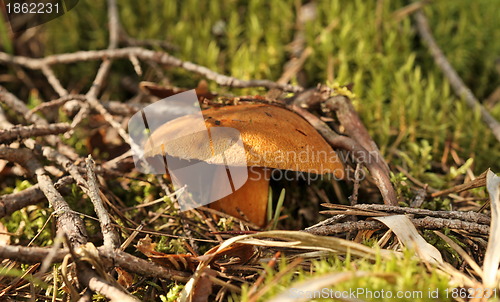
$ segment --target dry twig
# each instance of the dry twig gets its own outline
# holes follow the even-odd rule
[[[429,217],[425,217],[426,218],[410,219],[416,228],[425,229],[433,229],[435,230],[445,228],[454,229],[482,235],[489,235],[489,226],[481,224],[454,219],[449,219]],[[387,229],[387,227],[381,222],[370,220],[362,220],[354,222],[350,221],[331,225],[324,225],[307,229],[304,231],[312,234],[326,236],[355,231],[370,230]]]
[[[103,58],[112,59],[127,59],[132,55],[142,60],[151,61],[171,66],[183,68],[184,70],[199,74],[211,80],[215,81],[218,85],[238,88],[261,87],[270,89],[277,88],[289,92],[300,92],[304,88],[287,84],[278,84],[275,82],[267,80],[243,80],[221,74],[199,65],[186,61],[181,60],[166,53],[135,47],[129,47],[125,48],[92,51],[81,51],[73,53],[54,55],[38,59],[16,56],[12,56],[8,54],[0,52],[0,62],[20,65],[28,68],[37,70],[46,65],[61,64],[92,60],[99,60]]]
[[[398,204],[395,191],[384,168],[377,158],[376,158],[356,141],[346,136],[341,136],[337,134],[318,118],[314,115],[305,110],[294,105],[290,106],[292,110],[299,114],[311,124],[325,139],[329,143],[335,148],[339,148],[350,151],[355,160],[365,165],[370,172],[375,181],[375,182],[381,193],[385,204],[390,205],[396,205]]]
[[[101,230],[103,235],[104,242],[103,246],[110,249],[115,249],[119,247],[119,237],[114,228],[108,213],[104,206],[102,199],[100,198],[98,186],[94,170],[95,170],[95,164],[90,154],[86,161],[87,171],[87,177],[88,181],[87,183],[89,196],[94,206],[94,209],[98,217],[101,226]]]
[[[473,110],[479,110],[482,119],[491,130],[499,143],[500,141],[500,123],[484,108],[471,91],[464,83],[460,77],[451,65],[434,39],[431,32],[427,19],[422,11],[418,10],[414,15],[417,25],[418,32],[427,45],[436,63],[442,70],[456,94],[461,98],[463,98],[468,106]]]
[[[41,125],[19,126],[17,125],[9,129],[0,130],[0,143],[8,142],[15,139],[22,138],[26,138],[34,136],[43,136],[64,133],[71,129],[70,125],[66,123],[57,123],[55,124]]]

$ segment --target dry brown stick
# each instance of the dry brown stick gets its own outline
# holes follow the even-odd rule
[[[67,235],[70,242],[76,246],[86,243],[86,232],[84,223],[79,216],[74,213],[61,195],[54,186],[50,178],[46,173],[41,164],[35,159],[31,150],[25,149],[14,149],[6,147],[0,147],[0,158],[5,159],[9,161],[18,163],[27,169],[31,173],[35,174],[41,190],[49,201],[56,214],[57,228],[64,231]]]
[[[125,142],[133,148],[135,148],[133,147],[139,148],[132,140],[126,131],[119,122],[116,121],[113,117],[99,101],[97,98],[89,96],[88,98],[88,102],[91,106],[94,109],[100,114],[101,114],[106,121],[107,122],[115,129]]]
[[[56,124],[40,125],[35,125],[25,126],[17,125],[9,129],[0,130],[0,143],[10,142],[11,140],[19,138],[26,138],[34,136],[43,136],[64,133],[71,129],[70,125],[66,123],[54,123]]]
[[[179,59],[163,52],[156,51],[135,47],[129,47],[125,48],[100,50],[96,51],[81,51],[73,53],[53,55],[38,59],[16,56],[12,56],[6,53],[0,52],[0,62],[22,65],[27,68],[34,69],[41,69],[44,64],[49,65],[71,63],[80,61],[95,60],[99,60],[103,58],[112,59],[127,59],[132,55],[142,60],[153,61],[158,63],[181,68],[191,72],[199,74],[215,82],[220,85],[238,88],[263,87],[270,89],[274,88],[278,88],[288,92],[299,92],[303,90],[302,87],[286,84],[278,84],[272,81],[266,80],[243,80],[221,74],[199,65]]]
[[[117,5],[117,1],[115,0],[108,0],[107,3],[108,14],[109,36],[109,44],[108,49],[113,49],[117,47],[118,47],[119,38],[120,36],[120,24],[118,10]]]
[[[164,267],[155,264],[121,251],[115,250],[104,249],[101,247],[98,249],[100,257],[111,262],[116,266],[118,266],[130,272],[136,273],[140,275],[168,279],[177,281],[186,282],[192,273],[178,271]]]
[[[57,99],[42,103],[37,106],[29,111],[28,115],[31,115],[37,112],[47,108],[56,107],[61,106],[67,102],[73,100],[85,101],[86,99],[85,95],[77,94],[67,94]]]
[[[321,204],[324,206],[330,208],[339,209],[343,211],[334,214],[341,214],[350,215],[349,210],[351,209],[372,210],[382,212],[388,215],[393,215],[394,213],[401,214],[423,215],[433,217],[451,219],[457,219],[480,224],[489,225],[491,222],[490,216],[472,211],[436,211],[425,209],[406,207],[393,206],[373,204],[360,204],[352,206],[347,206],[335,204]]]
[[[486,176],[488,171],[485,171],[479,176],[473,180],[469,182],[459,185],[455,186],[451,188],[435,192],[431,194],[431,197],[438,197],[444,195],[446,195],[452,193],[457,193],[475,188],[486,186]]]
[[[481,224],[454,219],[448,219],[429,217],[422,218],[411,219],[412,223],[419,229],[438,229],[447,228],[460,230],[483,235],[489,235],[489,226]],[[354,231],[368,230],[387,229],[387,226],[377,221],[369,220],[361,220],[354,222],[350,221],[331,225],[324,225],[313,228],[309,228],[303,231],[313,234],[325,236]]]
[[[112,61],[111,59],[106,58],[101,64],[98,70],[95,78],[90,89],[86,94],[87,102],[82,104],[80,110],[73,120],[72,127],[76,128],[78,124],[86,118],[90,112],[90,107],[95,107],[93,103],[88,101],[91,99],[93,100],[98,97],[106,77],[111,67]],[[110,31],[108,50],[113,50],[118,46],[119,30],[119,19],[115,0],[108,0],[108,15],[109,33]],[[116,123],[111,125],[115,127]]]
[[[130,272],[136,273],[143,276],[160,278],[184,282],[188,280],[190,273],[175,270],[160,266],[129,254],[122,251],[105,249],[104,247],[98,247],[99,256],[105,261],[110,263],[110,266],[118,266]],[[17,246],[11,245],[0,246],[0,259],[9,259],[28,264],[40,263],[44,261],[51,252],[51,248]],[[69,249],[56,249],[53,256],[50,260],[50,263],[60,263],[69,252]]]
[[[8,259],[16,261],[23,263],[30,264],[40,263],[44,261],[51,251],[51,248],[35,247],[29,247],[9,245],[2,245],[0,248],[0,259]],[[55,263],[62,262],[63,259],[68,252],[68,249],[60,249],[56,250],[52,259],[51,263]]]
[[[85,226],[82,220],[77,213],[72,210],[61,195],[55,188],[51,180],[39,162],[33,157],[33,153],[29,150],[25,149],[13,149],[4,147],[0,149],[0,158],[19,163],[36,175],[40,188],[43,192],[53,207],[56,214],[57,229],[64,232],[68,236],[68,241],[72,248],[75,248],[83,245],[87,242],[87,238]],[[125,297],[131,297],[127,294],[106,283],[87,265],[81,265],[79,271],[79,279],[92,290],[100,292],[112,300],[114,297],[119,296],[122,301]],[[117,290],[121,294],[116,294]],[[78,261],[78,259],[73,260]]]
[[[119,247],[119,237],[115,229],[112,224],[111,220],[107,211],[104,206],[103,202],[99,194],[99,190],[94,170],[95,170],[95,164],[90,155],[86,160],[88,193],[91,200],[94,206],[94,209],[98,217],[101,228],[104,243],[103,246],[110,249],[114,249]]]
[[[403,7],[399,9],[392,13],[392,17],[395,21],[399,22],[400,21],[409,15],[413,14],[414,12],[423,8],[429,1],[425,0],[423,1],[417,1]]]
[[[31,114],[30,111],[24,103],[14,95],[9,92],[4,88],[0,84],[0,101],[2,102],[15,111],[23,116],[25,120],[37,125],[48,125],[48,122],[43,118],[35,114]],[[56,136],[49,136],[45,138],[50,144],[54,145],[59,142],[59,149],[64,148],[66,152],[74,156],[78,157],[75,151],[71,148],[63,144],[61,144],[59,138]],[[25,144],[31,140],[29,139],[25,141]],[[4,112],[0,112],[0,114]]]
[[[50,147],[46,146],[41,146],[42,155],[49,160],[55,162],[64,168],[73,178],[78,186],[86,193],[88,193],[88,186],[86,181],[80,173],[78,167],[74,165],[73,161],[68,158],[54,149]],[[28,141],[27,144],[28,148],[33,149],[38,148],[32,141]]]
[[[364,164],[370,172],[375,181],[375,182],[381,193],[385,204],[390,205],[396,205],[398,204],[395,191],[389,179],[382,166],[375,157],[354,140],[348,137],[338,135],[316,116],[305,110],[294,105],[291,105],[290,108],[305,119],[324,137],[327,142],[335,148],[340,148],[349,151],[357,162]]]
[[[376,156],[376,160],[379,162],[387,176],[390,177],[390,172],[389,167],[380,153],[380,151],[368,132],[355,110],[350,99],[347,96],[339,95],[328,99],[325,103],[328,108],[335,111],[337,117],[344,128],[347,135],[358,142],[361,146],[369,152],[374,154]]]
[[[76,267],[76,275],[79,281],[85,288],[83,296],[81,296],[79,301],[83,299],[86,301],[90,291],[97,292],[102,294],[111,301],[138,302],[138,299],[128,294],[125,289],[121,290],[118,283],[107,275],[105,268],[96,248],[92,245],[82,245],[77,248],[68,243],[68,249]]]
[[[41,202],[45,199],[45,196],[41,190],[38,183],[36,185],[19,192],[0,196],[0,218],[1,218],[25,207],[31,205]],[[73,181],[73,178],[69,176],[65,176],[58,180],[55,184],[55,188],[59,190],[67,185]]]
[[[66,89],[62,86],[60,82],[57,78],[53,71],[48,65],[43,65],[45,66],[42,66],[41,70],[47,79],[49,83],[60,96],[67,95],[68,93]]]
[[[88,288],[93,291],[97,292],[103,295],[111,301],[118,302],[136,302],[141,301],[133,296],[119,289],[116,285],[109,282],[97,274],[92,270],[88,264],[84,269],[80,269],[77,272],[78,279],[84,284],[88,285]],[[80,265],[81,268],[84,265]]]
[[[427,19],[422,11],[418,10],[414,15],[416,21],[419,34],[428,46],[429,50],[433,57],[435,62],[440,68],[450,83],[457,96],[464,99],[467,105],[473,110],[479,110],[482,119],[491,130],[499,143],[500,141],[500,123],[484,108],[471,91],[464,83],[460,77],[451,65],[439,47],[431,33]]]
[[[26,121],[39,125],[48,125],[48,122],[40,116],[36,115],[29,114],[29,110],[23,102],[21,101],[14,95],[8,91],[2,86],[0,84],[0,101],[15,111],[19,113],[24,117]]]
[[[101,103],[103,104],[103,105],[106,109],[109,112],[114,115],[125,116],[129,117],[142,109],[148,105],[150,104],[145,103],[124,103],[117,101],[106,101]]]

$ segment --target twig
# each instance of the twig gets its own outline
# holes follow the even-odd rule
[[[348,137],[338,135],[316,116],[301,108],[295,105],[291,105],[290,108],[305,119],[324,137],[327,142],[335,148],[340,148],[349,151],[357,162],[364,164],[370,172],[375,181],[375,182],[381,193],[385,204],[390,205],[396,205],[398,204],[395,191],[381,163],[370,153],[354,140]]]
[[[489,226],[455,219],[448,219],[429,217],[424,217],[426,218],[411,219],[412,223],[418,228],[423,229],[438,229],[447,228],[460,230],[483,235],[489,235]],[[324,225],[314,228],[309,228],[303,231],[313,234],[324,236],[355,231],[367,230],[388,229],[382,222],[374,221],[361,220],[354,222],[346,222],[330,225]]]
[[[360,204],[352,206],[347,206],[335,204],[321,204],[324,206],[330,208],[339,209],[343,210],[336,214],[352,215],[348,212],[352,209],[356,209],[378,211],[388,215],[399,214],[408,214],[429,216],[433,217],[451,219],[457,219],[470,222],[487,225],[491,223],[490,216],[472,211],[465,212],[463,211],[436,211],[425,209],[406,207],[393,206],[373,204]]]
[[[486,179],[487,171],[486,171],[472,181],[459,185],[455,186],[451,188],[435,192],[431,194],[431,197],[438,197],[444,195],[446,195],[452,193],[457,193],[475,188],[486,186]]]
[[[372,139],[355,110],[350,99],[341,95],[340,95],[329,98],[324,104],[330,109],[335,111],[337,116],[347,135],[356,141],[365,149],[370,153],[374,154],[377,161],[383,169],[388,178],[390,175],[389,167],[380,153],[380,151],[375,143]]]
[[[118,11],[117,6],[117,1],[115,0],[109,0],[107,1],[108,7],[108,14],[109,34],[110,32],[109,40],[109,44],[108,49],[113,49],[117,47],[118,47],[118,45],[120,34],[120,27]]]
[[[133,148],[136,146],[135,148],[139,148],[130,137],[126,131],[119,122],[116,121],[113,117],[99,101],[98,99],[89,95],[87,100],[90,105],[94,109],[100,114],[101,114],[106,121],[107,122],[115,129],[125,142]]]
[[[37,106],[29,111],[28,115],[31,115],[37,112],[47,108],[56,107],[61,106],[67,102],[73,100],[85,101],[86,99],[85,95],[77,94],[69,94],[61,97],[57,99],[42,103]]]
[[[93,51],[81,51],[65,54],[53,55],[38,59],[18,56],[12,56],[6,53],[0,52],[0,62],[22,65],[27,68],[34,69],[41,69],[45,64],[49,65],[58,64],[71,63],[80,61],[99,60],[103,58],[112,59],[128,59],[130,55],[134,56],[142,60],[153,61],[162,64],[182,68],[188,71],[202,75],[220,85],[238,88],[261,87],[270,89],[277,88],[287,92],[300,92],[304,88],[287,84],[278,84],[275,82],[267,80],[243,80],[221,74],[211,70],[203,66],[179,59],[163,52],[156,51],[135,47],[128,47],[126,48],[101,50]]]
[[[417,25],[418,32],[427,45],[437,65],[439,66],[450,83],[457,96],[464,99],[467,105],[473,110],[479,110],[482,119],[491,130],[499,143],[500,141],[500,123],[484,108],[471,91],[464,83],[457,73],[453,68],[443,53],[434,39],[431,32],[426,18],[423,12],[419,9],[414,15]]]
[[[78,271],[78,277],[83,284],[87,284],[90,289],[103,295],[111,301],[118,302],[136,302],[141,301],[133,296],[119,289],[116,285],[111,283],[99,276],[93,271],[90,268]]]
[[[77,246],[86,243],[86,232],[84,224],[80,217],[74,213],[59,192],[55,188],[50,178],[46,173],[41,164],[33,157],[33,153],[29,150],[25,149],[13,149],[5,147],[0,147],[0,158],[19,163],[21,165],[36,176],[41,190],[49,201],[54,210],[57,214],[57,227],[66,233],[71,243]]]
[[[76,248],[87,243],[85,226],[82,220],[75,212],[71,210],[69,206],[60,194],[55,188],[52,182],[39,162],[33,157],[33,153],[26,149],[13,149],[4,147],[0,149],[0,158],[19,163],[36,175],[40,188],[51,204],[57,214],[57,229],[67,234],[68,240],[72,248]],[[81,281],[94,291],[99,291],[111,299],[118,296],[123,300],[125,296],[130,298],[129,295],[110,285],[104,281],[92,270],[86,266],[80,266],[79,275]],[[122,294],[115,294],[117,290]]]
[[[19,113],[24,117],[26,121],[39,125],[46,125],[49,123],[40,116],[36,115],[29,114],[29,110],[24,103],[11,93],[4,88],[4,87],[0,85],[0,101],[15,111]]]
[[[423,8],[429,1],[425,0],[423,1],[417,1],[410,4],[397,10],[393,13],[392,14],[392,18],[397,22],[401,21],[403,19],[407,16],[413,14],[414,12],[419,10]]]
[[[103,202],[99,195],[99,190],[94,170],[95,170],[95,164],[91,156],[86,159],[88,193],[91,200],[94,206],[94,209],[98,217],[100,224],[104,242],[104,247],[114,249],[119,247],[119,237],[114,228],[108,213],[104,206]]]
[[[191,274],[171,269],[154,264],[145,260],[117,250],[102,249],[104,248],[98,248],[99,254],[103,259],[110,261],[115,265],[120,267],[128,271],[136,273],[140,275],[159,278],[170,279],[172,280],[186,282]]]
[[[0,218],[1,218],[25,207],[31,205],[41,202],[45,197],[38,184],[19,192],[0,196]],[[73,181],[73,178],[69,176],[65,176],[57,181],[54,185],[56,189],[60,190],[60,189]]]
[[[184,272],[171,269],[157,265],[140,258],[134,256],[127,253],[116,250],[111,250],[100,247],[97,249],[101,258],[105,261],[110,263],[110,266],[118,266],[130,272],[133,272],[143,276],[174,280],[183,282],[187,281],[191,273]],[[30,264],[43,262],[51,252],[51,248],[14,246],[12,245],[4,245],[0,247],[0,258],[5,259],[9,259],[20,262]],[[58,263],[62,262],[64,258],[70,251],[66,248],[53,251],[54,255],[50,260],[51,263]]]
[[[10,129],[0,130],[0,143],[5,143],[18,138],[26,138],[34,136],[43,136],[64,133],[71,129],[70,125],[66,123],[55,123],[57,124],[39,125],[21,126],[17,125]]]
[[[45,66],[42,66],[41,70],[47,79],[49,83],[60,96],[67,95],[68,93],[66,89],[62,86],[60,82],[55,75],[53,71],[48,65],[43,65]]]
[[[23,263],[29,264],[40,263],[44,261],[51,251],[51,248],[35,247],[29,247],[9,245],[2,245],[0,248],[0,258],[5,259],[9,259]],[[54,255],[51,260],[51,263],[62,262],[63,259],[68,252],[68,249],[59,249],[55,251]]]

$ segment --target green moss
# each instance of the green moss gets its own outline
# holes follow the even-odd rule
[[[281,293],[299,294],[298,287],[304,281],[311,281],[327,274],[349,272],[367,272],[369,276],[347,278],[342,281],[326,287],[322,293],[328,295],[330,289],[345,292],[356,291],[355,297],[367,301],[393,301],[399,292],[413,296],[406,298],[400,298],[396,301],[429,301],[429,293],[437,291],[440,301],[452,301],[451,297],[446,298],[446,289],[451,290],[449,277],[436,271],[429,272],[425,266],[417,260],[412,251],[405,250],[403,258],[394,258],[387,260],[378,257],[374,263],[364,259],[352,259],[348,256],[344,258],[333,256],[313,262],[310,270],[295,269],[285,275],[276,282],[275,275],[288,268],[289,262],[282,256],[278,269],[273,270],[266,267],[266,276],[262,287],[271,285],[271,289],[258,301],[265,301]],[[242,301],[247,301],[249,286],[244,285],[242,289]],[[374,296],[381,293],[386,292],[385,297],[393,294],[392,298],[378,299]],[[308,299],[308,301],[330,301],[323,295],[323,299]],[[303,295],[314,295],[304,291]]]

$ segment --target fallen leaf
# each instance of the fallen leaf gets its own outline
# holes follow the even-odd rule
[[[121,285],[126,288],[128,288],[133,285],[133,276],[129,273],[123,269],[119,267],[115,267],[115,271],[118,273],[118,277],[117,282]]]
[[[213,282],[211,278],[213,278],[217,275],[216,271],[209,268],[205,268],[201,273],[200,277],[196,283],[193,288],[192,297],[192,302],[201,302],[208,301],[209,296],[212,294]]]
[[[486,288],[495,288],[499,286],[498,271],[500,260],[500,177],[496,176],[491,170],[488,170],[486,183],[488,192],[490,197],[491,207],[491,221],[489,238],[483,266],[483,283]]]
[[[418,232],[414,225],[408,217],[404,215],[392,215],[390,216],[372,218],[381,222],[391,229],[391,231],[395,233],[401,243],[405,246],[416,251],[419,256],[424,260],[430,263],[437,263],[442,264],[443,260],[439,251],[433,246],[428,243]]]
[[[194,271],[199,262],[195,256],[188,254],[168,254],[160,252],[155,251],[156,243],[152,243],[151,237],[147,236],[144,239],[140,239],[136,247],[141,252],[151,260],[156,263],[165,267],[178,270],[185,271],[185,270]]]
[[[10,243],[10,236],[7,228],[0,222],[0,246],[9,245]]]

